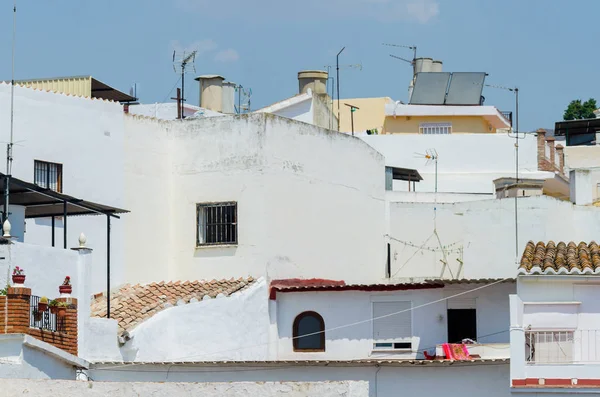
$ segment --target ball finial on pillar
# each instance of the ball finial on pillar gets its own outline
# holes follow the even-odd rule
[[[11,236],[10,232],[12,227],[8,219],[7,218],[3,224],[3,237],[8,238],[12,237]]]

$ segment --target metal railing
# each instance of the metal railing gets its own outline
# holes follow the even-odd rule
[[[35,328],[47,330],[55,332],[64,332],[64,318],[59,318],[51,312],[49,306],[45,311],[41,311],[37,308],[41,297],[32,295],[30,298],[30,327]]]
[[[509,121],[511,126],[512,126],[513,122],[513,112],[511,111],[500,111],[501,114]]]
[[[525,335],[526,361],[531,364],[547,364],[600,363],[600,330],[558,330],[554,331],[526,331]]]

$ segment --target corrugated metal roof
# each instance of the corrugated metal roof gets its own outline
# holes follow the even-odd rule
[[[68,76],[64,77],[33,79],[19,80],[15,81],[16,84],[30,88],[90,98],[97,98],[119,102],[133,102],[135,98],[116,89],[90,76]]]
[[[255,367],[301,366],[340,366],[345,367],[352,366],[356,367],[365,366],[392,366],[396,367],[407,366],[420,366],[424,365],[439,366],[466,365],[507,364],[510,362],[509,358],[492,358],[488,359],[454,360],[413,360],[387,359],[383,360],[371,359],[345,360],[293,360],[249,361],[173,361],[131,362],[105,361],[92,362],[92,369],[99,366],[116,366],[124,368],[131,366],[133,367],[147,365],[189,366],[204,367],[236,367],[240,366]]]

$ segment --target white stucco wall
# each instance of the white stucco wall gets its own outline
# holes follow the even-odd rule
[[[76,197],[120,208],[124,207],[123,152],[124,125],[122,107],[117,103],[70,96],[15,86],[14,149],[13,176],[33,183],[35,159],[63,164],[63,192]],[[81,232],[86,233],[88,245],[94,248],[98,262],[106,263],[106,216],[101,216],[69,217],[67,224],[68,236],[67,248],[74,247]],[[115,285],[122,281],[123,246],[122,221],[114,220],[112,224],[112,244],[111,248],[112,266],[111,276]],[[50,219],[27,220],[25,242],[47,246],[51,246],[51,234]],[[3,127],[0,136],[0,141],[9,142],[10,98],[10,85],[1,83],[0,88],[0,123]],[[96,266],[93,271],[94,291],[105,289],[106,266]],[[63,247],[63,234],[62,221],[56,220],[56,247]]]
[[[267,275],[272,278],[303,277],[341,278],[363,282],[383,278],[384,268],[373,271],[372,263],[384,263],[385,249],[384,165],[382,156],[359,139],[268,114],[255,114],[178,122],[159,122],[130,116],[126,122],[128,131],[126,168],[127,204],[134,222],[126,223],[128,255],[126,261],[128,282],[145,282],[169,279],[204,279]],[[196,248],[196,203],[234,201],[238,203],[238,242],[237,246]],[[353,226],[346,228],[350,219]]]
[[[517,296],[511,297],[511,379],[537,378],[558,379],[572,378],[581,379],[597,379],[599,371],[597,341],[600,328],[600,315],[597,304],[600,297],[600,282],[592,276],[540,277],[519,277]],[[574,331],[573,344],[573,360],[578,362],[574,364],[527,364],[525,360],[525,338],[524,333],[525,329],[538,330],[570,330]]]
[[[456,286],[447,286],[443,288],[406,291],[382,292],[325,292],[277,293],[277,325],[279,342],[277,346],[277,358],[283,360],[329,360],[393,358],[423,358],[422,350],[433,351],[437,344],[448,343],[447,326],[447,314],[448,302],[445,298],[481,287],[482,285],[471,284]],[[410,301],[412,306],[413,353],[386,352],[382,353],[373,352],[373,340],[372,307],[374,301]],[[475,299],[477,315],[477,331],[478,341],[482,343],[509,343],[509,310],[508,295],[515,292],[515,285],[511,283],[494,285],[462,295],[457,299]],[[326,343],[325,352],[294,352],[292,341],[293,322],[296,316],[305,311],[315,311],[323,317],[326,331]]]
[[[166,361],[243,360],[268,360],[269,342],[268,292],[266,281],[261,279],[247,289],[243,290],[228,297],[209,299],[170,308],[160,312],[138,326],[130,334],[132,339],[121,348],[124,361]]]
[[[514,199],[499,199],[448,204],[414,203],[390,203],[392,274],[394,278],[413,277],[441,277],[444,258],[440,246],[446,247],[447,259],[452,273],[446,269],[443,277],[476,278],[494,278],[515,277],[517,268],[515,246]],[[545,196],[518,198],[519,218],[519,259],[527,241],[593,241],[600,233],[600,209],[593,207],[583,207]],[[435,224],[441,245],[433,234],[434,229],[434,214],[436,219]],[[461,271],[459,259],[465,263]]]
[[[413,367],[383,367],[367,366],[363,367],[323,366],[239,367],[222,366],[204,368],[191,366],[146,365],[136,368],[98,369],[90,371],[91,377],[97,381],[111,380],[133,381],[174,382],[246,382],[328,382],[349,381],[368,382],[368,397],[389,397],[401,395],[418,396],[442,390],[445,396],[457,397],[462,396],[476,396],[507,397],[511,395],[509,385],[509,367],[507,363],[489,365],[455,365],[444,367],[417,366]],[[233,391],[237,383],[230,383]],[[364,387],[360,382],[359,391]]]
[[[390,134],[388,135],[363,135],[359,137],[385,156],[387,166],[417,169],[424,180],[416,184],[416,191],[421,192],[433,192],[435,185],[435,164],[426,160],[421,154],[425,154],[430,149],[438,152],[438,192],[451,193],[495,193],[493,179],[515,175],[515,160],[514,139],[504,134],[460,134],[440,135]],[[519,172],[521,178],[548,178],[554,175],[550,173],[537,171],[537,141],[535,135],[526,135],[525,139],[519,140]],[[394,181],[394,190],[407,190],[406,181]]]
[[[258,396],[271,397],[280,396],[299,397],[310,396],[333,397],[369,397],[368,382],[360,381],[319,382],[258,382],[218,383],[148,383],[114,382],[51,381],[24,380],[17,383],[4,380],[0,380],[0,388],[10,395],[17,395],[28,394],[38,396],[54,396],[58,395],[66,397],[93,396],[104,396],[109,395],[115,397],[144,396],[183,396],[232,397]]]
[[[41,350],[24,345],[24,335],[20,334],[14,334],[10,335],[3,335],[0,339],[0,379],[67,379],[74,380],[76,377],[76,371],[73,365],[67,363]]]

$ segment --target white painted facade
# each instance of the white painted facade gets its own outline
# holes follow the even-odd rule
[[[502,177],[515,177],[515,140],[506,134],[459,134],[439,135],[405,134],[371,135],[361,134],[360,138],[384,156],[386,166],[414,169],[418,170],[423,180],[415,184],[416,192],[435,192],[435,163],[424,158],[427,151],[435,150],[439,155],[437,180],[439,193],[484,194],[493,199],[495,193],[493,180]],[[537,140],[534,135],[530,134],[519,140],[519,178],[548,179],[555,177],[553,173],[538,171],[537,156]],[[408,191],[407,181],[394,181],[394,190]]]
[[[394,367],[369,365],[353,366],[331,364],[314,366],[299,365],[261,366],[258,362],[251,366],[217,365],[165,365],[160,363],[136,366],[96,365],[89,372],[93,379],[100,382],[119,380],[129,382],[197,382],[201,384],[205,382],[228,382],[234,391],[237,382],[317,382],[326,384],[342,381],[358,382],[362,389],[362,382],[368,383],[368,394],[359,394],[360,396],[379,397],[389,397],[401,395],[417,396],[443,389],[443,394],[451,397],[472,396],[507,397],[511,395],[508,383],[509,373],[509,364],[501,363],[474,365],[430,366],[406,366]]]
[[[518,198],[519,235],[518,254],[515,248],[515,199],[488,200],[454,203],[389,203],[391,258],[392,278],[400,280],[417,277],[440,278],[514,278],[516,274],[516,260],[521,255],[527,241],[593,241],[600,233],[600,210],[595,207],[574,205],[568,202],[545,196]],[[382,273],[384,266],[383,262],[380,266]],[[434,233],[434,225],[439,241]]]
[[[198,396],[209,397],[244,397],[248,396],[277,397],[283,395],[291,397],[320,396],[325,397],[369,397],[368,383],[364,381],[312,382],[223,382],[219,383],[213,382],[198,383],[194,382],[163,383],[153,382],[108,382],[78,381],[22,380],[18,382],[13,382],[0,379],[0,388],[10,395],[33,395],[41,397],[53,397],[59,395],[65,397],[93,397],[110,395],[114,397],[162,396],[194,397]]]
[[[597,305],[600,295],[600,280],[595,276],[554,276],[519,276],[517,294],[510,297],[511,313],[511,379],[597,379],[600,372],[600,350],[598,344],[600,340],[600,315]],[[559,338],[557,332],[568,332],[573,334],[557,349],[558,343],[550,343],[545,347],[538,341],[534,357],[541,362],[528,362],[527,332],[554,332],[553,339]]]
[[[360,282],[379,280],[383,274],[373,274],[372,264],[385,262],[385,215],[384,164],[382,156],[363,142],[352,137],[268,114],[255,114],[187,121],[183,123],[159,121],[130,116],[126,118],[127,131],[125,169],[127,208],[131,210],[125,232],[127,282],[224,278],[246,276],[277,278],[300,277],[340,278]],[[198,203],[237,202],[239,239],[237,245],[196,247],[196,207]],[[353,227],[346,227],[348,214],[352,214]]]
[[[148,104],[130,105],[129,110],[130,114],[150,117],[162,120],[176,120],[178,115],[177,112],[177,103],[155,103],[153,104]],[[224,116],[224,114],[214,111],[185,103],[184,108],[184,118],[193,117],[215,117]]]
[[[270,347],[267,287],[265,279],[260,279],[249,288],[227,297],[203,300],[169,308],[160,312],[138,326],[130,334],[130,340],[121,347],[121,356],[109,358],[113,360],[136,361],[142,362],[165,361],[240,360],[268,360]],[[108,358],[94,357],[94,360],[108,361]]]
[[[63,192],[75,197],[124,209],[124,128],[122,107],[117,103],[42,91],[15,86],[14,149],[13,176],[29,182],[34,182],[34,160],[38,160],[59,163],[63,165]],[[92,290],[97,291],[105,289],[106,281],[106,216],[81,216],[67,218],[67,248],[75,246],[81,231],[86,233],[88,246],[95,248],[96,265],[92,271]],[[113,266],[111,274],[113,285],[123,282],[123,225],[124,220],[113,220],[111,234],[112,241],[111,254]],[[25,228],[25,242],[49,247],[51,243],[51,222],[49,218],[28,219]],[[10,98],[10,85],[0,82],[0,124],[5,126],[0,134],[0,141],[9,142]],[[63,228],[61,219],[56,219],[55,247],[63,247]]]
[[[335,360],[378,359],[423,359],[423,350],[432,354],[438,345],[448,342],[448,333],[447,310],[458,300],[472,300],[477,314],[477,341],[482,344],[496,344],[495,349],[480,355],[484,358],[508,358],[508,336],[509,308],[508,295],[515,291],[514,282],[486,287],[476,284],[448,285],[443,288],[385,292],[342,291],[320,292],[298,292],[278,293],[276,301],[272,301],[273,308],[270,313],[276,313],[276,322],[272,317],[272,322],[276,329],[271,332],[277,335],[277,352],[272,358],[280,360]],[[410,302],[412,331],[412,351],[378,350],[374,348],[373,305],[377,302]],[[292,343],[294,318],[304,311],[313,311],[322,316],[325,324],[325,352],[294,352]],[[456,298],[445,299],[459,294]],[[473,347],[473,351],[483,349]]]
[[[20,334],[6,334],[0,336],[0,379],[54,379],[75,380],[77,369],[87,368],[88,363],[49,344],[38,340],[28,335]]]
[[[302,122],[326,129],[333,130],[337,130],[337,118],[332,111],[329,95],[323,94],[314,94],[310,88],[306,92],[299,94],[284,100],[260,109],[256,110],[255,113],[268,113],[293,120]]]

